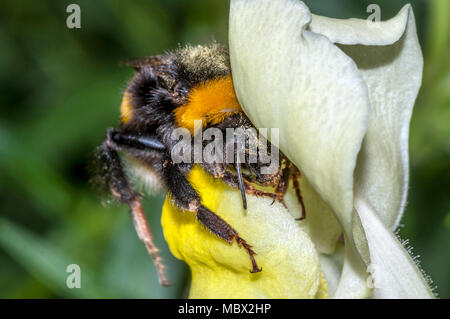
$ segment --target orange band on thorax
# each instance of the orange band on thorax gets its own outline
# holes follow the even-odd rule
[[[185,105],[180,107],[175,110],[175,119],[178,126],[187,128],[194,134],[194,120],[202,120],[202,126],[213,125],[219,123],[231,115],[242,111],[235,94],[231,77],[227,76],[219,79],[209,81],[201,84],[193,88],[189,94],[188,101]]]

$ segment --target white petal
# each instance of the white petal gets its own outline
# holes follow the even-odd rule
[[[366,207],[358,209],[360,220],[362,225],[354,225],[354,239],[360,253],[366,261],[371,260],[371,270],[376,272],[373,277],[384,278],[380,288],[374,290],[373,297],[389,298],[420,297],[430,297],[432,294],[421,273],[402,246],[391,232],[382,225],[381,219],[388,228],[395,229],[399,221],[405,206],[408,180],[408,135],[410,118],[415,99],[421,84],[423,60],[417,37],[414,18],[411,7],[407,4],[394,19],[381,23],[379,28],[370,27],[365,20],[338,20],[315,16],[311,25],[311,30],[323,33],[333,41],[341,44],[340,48],[355,60],[369,88],[371,111],[368,131],[359,156],[355,173],[355,195],[360,206]],[[374,208],[368,211],[369,206]]]
[[[301,177],[300,182],[303,201],[306,208],[306,212],[307,218],[300,222],[300,226],[312,239],[316,248],[319,253],[331,254],[335,252],[336,245],[340,236],[342,235],[342,229],[338,221],[330,209],[317,193],[306,179],[305,177]],[[294,190],[290,187],[285,197],[285,201],[290,213],[296,218],[301,217],[301,209]]]
[[[334,253],[330,255],[328,254],[319,254],[320,263],[320,267],[326,279],[328,287],[328,292],[329,296],[334,296],[337,287],[340,279],[343,267],[344,255],[344,246],[341,242],[340,244],[338,244]]]
[[[417,36],[413,12],[410,5],[406,5],[395,17],[388,21],[382,22],[378,28],[368,25],[366,20],[337,20],[314,16],[310,28],[316,32],[321,32],[334,41],[341,44],[363,44],[372,46],[354,45],[344,45],[340,46],[357,64],[369,88],[371,111],[369,126],[358,161],[355,173],[355,192],[369,203],[384,222],[393,229],[397,226],[406,203],[408,179],[408,146],[409,126],[412,110],[422,79],[423,60]]]
[[[369,102],[367,87],[354,62],[325,37],[305,30],[312,18],[308,9],[302,2],[293,0],[232,0],[230,10],[229,35],[230,55],[234,85],[240,103],[251,120],[257,127],[280,128],[280,148],[300,169],[314,188],[336,214],[348,236],[352,237],[351,220],[353,205],[353,173],[359,149],[368,124]]]
[[[406,5],[395,18],[385,21],[381,21],[377,24],[367,20],[351,18],[352,19],[335,19],[316,15],[312,15],[312,21],[310,25],[310,31],[327,36],[332,42],[349,45],[363,45],[367,46],[380,45],[387,45],[398,41],[404,33],[408,18],[410,6]]]
[[[378,298],[434,298],[433,294],[428,285],[421,272],[418,268],[402,245],[367,203],[362,198],[355,197],[355,207],[360,217],[368,242],[370,254],[372,272],[375,288],[373,293],[373,297]]]
[[[361,259],[355,248],[346,239],[344,261],[343,268],[339,282],[333,297],[337,299],[360,299],[369,297],[371,290],[367,284],[368,273],[367,272],[367,267]]]

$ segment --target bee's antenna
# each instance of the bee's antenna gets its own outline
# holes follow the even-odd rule
[[[241,167],[240,163],[236,160],[235,164],[235,168],[238,179],[239,187],[240,190],[243,203],[243,207],[245,211],[247,208],[247,203],[244,185],[242,177],[241,168]]]

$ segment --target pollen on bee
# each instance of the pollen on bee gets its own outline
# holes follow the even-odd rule
[[[133,114],[133,110],[131,102],[131,98],[129,93],[125,92],[122,98],[122,101],[120,107],[120,112],[121,122],[125,124],[127,124],[131,119]]]
[[[175,110],[175,118],[178,125],[188,129],[194,134],[194,120],[201,120],[204,126],[209,125],[213,125],[219,123],[231,115],[242,111],[241,107],[236,97],[231,76],[221,78],[208,81],[193,88],[189,94],[188,101],[185,105]]]

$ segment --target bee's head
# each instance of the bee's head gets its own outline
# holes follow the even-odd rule
[[[179,127],[185,127],[193,133],[194,120],[202,120],[204,126],[218,123],[230,115],[241,111],[240,107],[235,94],[231,76],[228,51],[224,46],[214,43],[207,46],[186,46],[172,53],[133,61],[127,63],[135,68],[137,72],[130,82],[123,96],[121,107],[121,120],[122,126],[144,129],[169,123],[173,123]]]

